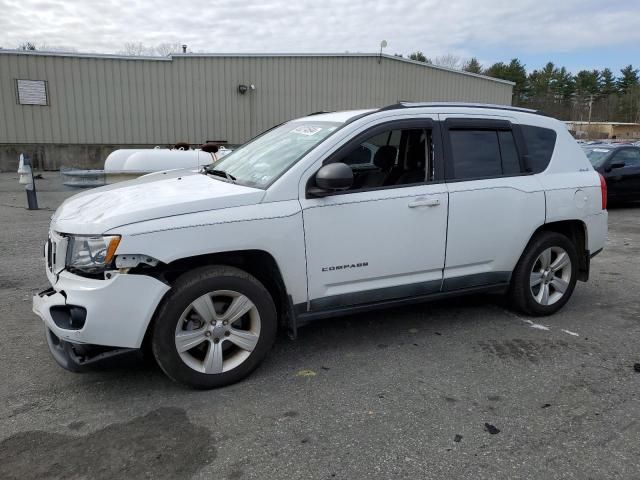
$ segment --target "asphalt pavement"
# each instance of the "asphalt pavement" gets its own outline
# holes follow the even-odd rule
[[[47,171],[38,183],[41,211],[26,211],[26,198],[13,173],[0,175],[0,479],[60,478],[379,479],[404,478],[539,479],[636,478],[640,476],[640,372],[633,370],[640,357],[640,205],[610,208],[610,235],[605,251],[593,259],[590,282],[578,284],[572,299],[560,313],[548,318],[528,318],[510,311],[500,296],[477,296],[326,320],[301,328],[296,342],[281,335],[263,365],[242,383],[212,391],[192,391],[174,383],[135,354],[90,373],[72,374],[58,367],[48,353],[42,322],[31,312],[31,295],[47,286],[42,253],[50,216],[63,199],[75,192],[62,188],[57,173]]]

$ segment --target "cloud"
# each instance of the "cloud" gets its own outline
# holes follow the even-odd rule
[[[185,43],[195,52],[376,52],[382,39],[388,40],[387,53],[409,53],[418,49],[432,57],[448,53],[469,56],[480,50],[506,49],[526,53],[569,52],[580,49],[632,44],[640,40],[640,29],[636,27],[640,8],[635,0],[610,0],[606,2],[590,0],[488,0],[398,0],[386,2],[367,0],[249,0],[241,2],[233,0],[195,0],[180,3],[170,0],[139,1],[123,0],[50,0],[0,0],[0,47],[12,48],[27,40],[40,44],[67,45],[80,51],[115,52],[122,49],[125,42],[141,42],[148,45],[163,43]]]

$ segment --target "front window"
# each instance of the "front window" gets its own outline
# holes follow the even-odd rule
[[[351,167],[354,177],[353,185],[349,191],[423,183],[433,179],[432,158],[433,146],[431,129],[414,128],[416,129],[404,129],[388,130],[374,135],[358,145],[349,149],[337,160]]]
[[[586,151],[586,154],[590,162],[594,168],[600,167],[604,162],[608,156],[611,151],[610,149],[600,148],[594,148]]]
[[[281,125],[267,132],[235,150],[206,168],[206,172],[220,175],[240,184],[263,189],[267,187],[307,153],[336,130],[342,124],[337,122],[318,122],[307,121],[303,122],[292,122]]]

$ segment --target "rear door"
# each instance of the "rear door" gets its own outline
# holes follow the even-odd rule
[[[443,290],[447,291],[508,282],[512,271],[532,233],[545,219],[545,197],[540,184],[535,176],[526,171],[524,138],[520,127],[503,118],[482,118],[459,115],[440,115],[443,120],[443,141],[445,156],[445,173],[449,194],[449,217]]]

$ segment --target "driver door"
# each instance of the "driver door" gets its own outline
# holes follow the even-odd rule
[[[374,126],[359,134],[325,159],[323,163],[341,162],[350,165],[354,173],[354,185],[348,190],[335,192],[320,198],[306,194],[301,200],[303,215],[307,264],[309,311],[319,311],[419,296],[440,291],[444,264],[448,201],[447,187],[443,181],[441,140],[438,125],[433,117],[389,122]],[[306,186],[314,186],[314,175]]]

